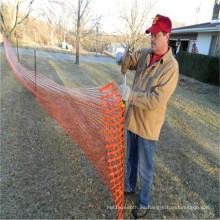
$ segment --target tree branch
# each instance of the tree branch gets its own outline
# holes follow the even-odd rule
[[[31,11],[31,5],[33,4],[34,0],[31,0],[31,1],[29,5],[29,10],[27,14],[22,20],[18,22],[18,24],[22,23],[29,15]]]
[[[14,24],[10,32],[11,33],[12,33],[16,26],[18,23],[18,25],[22,23],[29,15],[31,11],[31,7],[33,3],[35,0],[31,0],[31,1],[28,6],[27,10],[28,10],[27,14],[22,18],[20,19],[22,20],[18,21],[19,17],[18,19],[19,8],[21,4],[25,2],[24,0],[22,1],[18,1],[16,7],[16,16]]]
[[[10,33],[12,33],[12,32],[15,28],[17,24],[18,17],[19,3],[17,3],[16,8],[16,16],[14,25],[11,30]]]
[[[91,1],[92,0],[86,0],[85,6],[84,7],[80,16],[80,21],[81,19],[83,16],[83,15],[85,12],[87,8]],[[83,0],[81,0],[81,2],[82,4]],[[81,6],[83,4],[79,5]]]

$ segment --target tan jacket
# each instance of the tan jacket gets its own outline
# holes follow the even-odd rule
[[[178,64],[176,60],[172,54],[171,48],[169,48],[168,52],[157,62],[152,65],[153,66],[148,67],[151,59],[152,53],[150,49],[143,49],[133,52],[130,56],[125,62],[125,64],[128,68],[132,70],[136,70],[136,72],[131,92],[128,100],[129,104],[128,110],[126,116],[126,125],[127,129],[136,134],[144,138],[151,140],[158,140],[161,128],[164,122],[165,116],[166,106],[168,101],[175,89],[177,84],[179,72]]]

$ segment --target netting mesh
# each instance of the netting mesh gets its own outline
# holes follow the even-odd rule
[[[59,124],[74,140],[92,163],[110,192],[117,208],[119,220],[123,218],[124,188],[124,106],[115,84],[111,83],[105,86],[101,87],[81,89],[70,89],[58,84],[37,72],[28,70],[21,65],[17,60],[14,49],[10,45],[7,39],[4,36],[4,44],[5,52],[8,63],[14,74],[17,78],[25,87],[31,91],[47,113],[53,117]]]

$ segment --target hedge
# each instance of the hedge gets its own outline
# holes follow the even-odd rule
[[[219,57],[214,57],[206,55],[190,53],[181,51],[176,56],[176,58],[179,64],[179,70],[181,74],[192,77],[202,82],[218,85],[220,84],[219,81]]]

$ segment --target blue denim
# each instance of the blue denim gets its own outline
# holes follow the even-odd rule
[[[153,160],[154,153],[156,149],[156,141],[145,139],[136,134],[132,133],[131,131],[127,130],[127,151],[126,155],[127,159],[127,172],[125,176],[125,191],[126,191],[130,192],[135,190],[136,185],[137,181],[137,171],[139,166],[140,191],[140,192],[138,204],[141,206],[146,207],[150,206],[151,200],[151,191],[153,180],[154,165]]]

